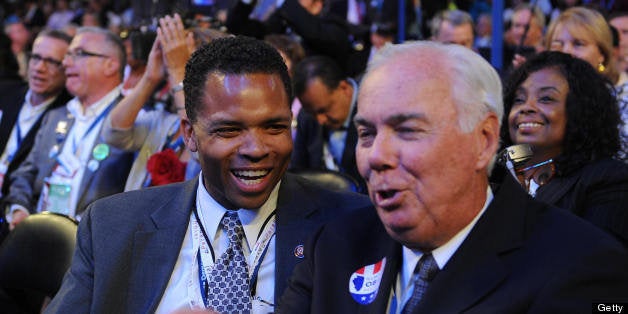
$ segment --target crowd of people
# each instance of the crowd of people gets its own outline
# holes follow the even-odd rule
[[[0,41],[0,243],[32,215],[49,211],[78,221],[77,245],[71,265],[56,296],[39,307],[47,313],[183,313],[198,311],[225,313],[323,313],[590,312],[592,302],[628,302],[628,45],[628,8],[602,1],[510,1],[504,14],[503,65],[489,64],[492,51],[490,1],[405,1],[404,18],[399,20],[398,0],[244,0],[216,2],[142,1],[14,1],[1,7],[4,29]],[[341,175],[354,184],[353,190],[334,190],[299,174],[306,169]],[[0,308],[17,313],[32,307],[19,291],[5,290],[0,281]]]

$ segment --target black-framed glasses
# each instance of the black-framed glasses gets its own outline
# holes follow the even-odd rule
[[[62,64],[62,61],[58,60],[52,58],[44,57],[38,54],[30,53],[29,55],[28,53],[29,62],[31,62],[34,64],[41,61],[48,66],[51,66],[55,68],[61,68]]]
[[[76,61],[77,58],[83,59],[81,58],[92,57],[107,58],[111,57],[106,55],[87,51],[79,48],[73,51],[69,51],[64,55],[68,58],[72,59],[72,61]]]

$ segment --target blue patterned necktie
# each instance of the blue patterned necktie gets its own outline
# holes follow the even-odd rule
[[[412,295],[403,308],[402,314],[410,314],[416,309],[427,289],[429,283],[439,270],[438,266],[431,253],[426,253],[420,258],[414,271],[415,276],[414,285],[414,290]]]
[[[247,261],[244,255],[242,247],[242,241],[244,236],[243,227],[239,219],[236,211],[228,211],[222,219],[221,224],[224,229],[229,240],[229,247],[216,261],[208,275],[207,284],[206,294],[208,308],[221,313],[250,313],[252,307],[250,295],[248,270]]]

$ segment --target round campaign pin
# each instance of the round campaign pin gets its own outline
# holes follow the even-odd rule
[[[294,250],[294,255],[298,258],[303,259],[304,257],[304,247],[301,243],[300,245],[297,245]]]
[[[99,167],[99,162],[96,160],[93,159],[88,162],[87,166],[90,171],[95,172]]]
[[[101,161],[105,159],[109,154],[110,152],[110,148],[107,144],[101,143],[95,146],[92,152],[92,154],[93,158],[97,161]]]

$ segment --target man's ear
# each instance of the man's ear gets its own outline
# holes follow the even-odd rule
[[[111,58],[104,58],[106,59],[102,62],[105,62],[104,76],[108,77],[111,76],[115,76],[120,75],[119,73],[120,63],[117,59]]]
[[[495,154],[499,146],[500,134],[499,122],[496,114],[491,112],[479,124],[476,129],[479,134],[480,138],[478,142],[478,157],[476,163],[476,170],[487,169]]]
[[[181,119],[180,126],[183,132],[184,140],[185,143],[189,150],[193,152],[197,152],[198,150],[197,140],[192,124],[189,120],[190,119],[184,118],[186,119]]]

